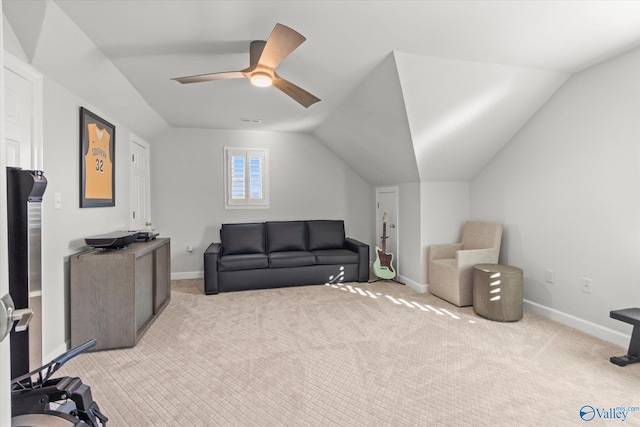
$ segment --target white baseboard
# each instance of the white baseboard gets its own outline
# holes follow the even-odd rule
[[[525,310],[542,316],[558,322],[596,337],[627,348],[630,341],[630,335],[625,334],[614,330],[557,310],[525,299],[524,304]]]
[[[426,293],[428,288],[429,287],[425,284],[421,284],[401,275],[398,276],[398,281],[403,283],[415,291],[419,293]]]
[[[178,280],[197,279],[204,278],[204,272],[202,271],[195,271],[193,272],[183,272],[171,273],[171,280]]]

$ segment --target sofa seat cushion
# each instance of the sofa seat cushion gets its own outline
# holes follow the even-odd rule
[[[282,252],[273,252],[269,254],[269,266],[272,268],[280,268],[304,266],[314,265],[316,262],[316,258],[314,254],[304,251],[286,251]]]
[[[358,264],[358,253],[345,249],[329,249],[327,250],[321,250],[313,251],[314,256],[315,254],[317,264],[326,265],[351,264]]]
[[[266,254],[241,254],[239,255],[225,255],[220,257],[218,261],[219,271],[242,270],[265,268],[268,268],[269,264],[268,258]]]

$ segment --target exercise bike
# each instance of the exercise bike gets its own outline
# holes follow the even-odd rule
[[[95,427],[106,426],[108,418],[101,413],[97,404],[92,397],[90,387],[82,382],[80,378],[66,376],[52,379],[51,376],[67,361],[95,346],[97,340],[93,339],[64,353],[49,363],[33,371],[12,380],[12,427],[35,427],[39,426],[58,427]]]

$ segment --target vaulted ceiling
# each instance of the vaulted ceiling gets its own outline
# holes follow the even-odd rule
[[[28,61],[54,80],[95,103],[131,117],[147,117],[139,131],[145,136],[164,126],[256,130],[313,133],[372,185],[425,181],[463,181],[471,179],[572,74],[628,50],[640,46],[640,1],[277,1],[31,0],[2,0],[6,18]],[[169,78],[210,72],[239,70],[248,66],[250,41],[267,38],[277,22],[290,26],[308,39],[279,65],[278,73],[322,99],[307,110],[274,88],[258,89],[244,79],[181,85]],[[248,124],[240,118],[262,119],[261,123]],[[118,99],[127,99],[126,105],[118,105]]]

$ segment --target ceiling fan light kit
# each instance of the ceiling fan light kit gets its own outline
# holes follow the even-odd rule
[[[255,86],[264,87],[274,86],[306,108],[321,100],[312,94],[276,74],[276,68],[285,58],[307,39],[291,28],[278,23],[266,42],[261,40],[253,41],[250,46],[250,64],[248,68],[237,71],[213,73],[182,77],[173,79],[183,84],[219,80],[246,78]]]
[[[272,79],[268,74],[260,72],[255,72],[251,75],[250,79],[251,83],[255,86],[260,87],[268,87],[272,86],[273,81]]]

